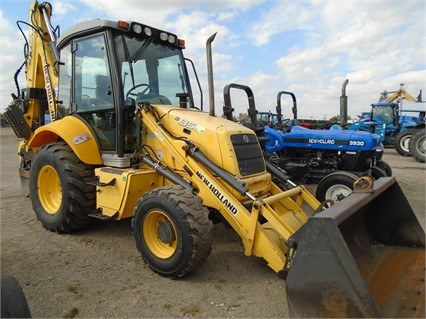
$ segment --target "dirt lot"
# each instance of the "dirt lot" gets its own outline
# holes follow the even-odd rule
[[[14,275],[22,285],[33,317],[46,318],[73,316],[82,318],[145,317],[288,317],[285,300],[284,282],[278,279],[274,272],[260,259],[244,256],[243,247],[238,237],[220,224],[215,225],[214,233],[215,237],[212,254],[196,273],[184,279],[174,280],[163,278],[155,274],[144,265],[135,245],[129,220],[100,222],[83,232],[67,235],[59,235],[45,230],[37,220],[32,210],[29,198],[21,195],[18,175],[16,150],[18,141],[10,128],[1,128],[1,275]],[[394,150],[386,149],[384,159],[390,164],[397,179],[423,226],[425,225],[425,164],[417,163],[414,159],[400,157]]]

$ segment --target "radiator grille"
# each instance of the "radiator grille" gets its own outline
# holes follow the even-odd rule
[[[252,134],[236,134],[231,136],[231,140],[235,151],[239,167],[240,174],[243,176],[264,172],[265,166],[263,156],[256,135]]]
[[[343,164],[344,162],[343,168],[344,170],[351,171],[362,172],[368,169],[372,162],[368,159],[374,157],[376,150],[371,150],[373,151],[359,151],[354,154],[350,153],[347,153],[343,155]]]

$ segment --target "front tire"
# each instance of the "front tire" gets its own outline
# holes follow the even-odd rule
[[[417,130],[409,129],[404,131],[397,134],[395,142],[395,148],[398,153],[402,156],[411,156],[409,148],[410,140],[413,135],[417,132]]]
[[[318,201],[323,202],[326,200],[340,201],[351,194],[354,188],[353,184],[359,177],[349,172],[341,171],[336,171],[326,176],[321,180],[317,186],[316,193],[316,197]]]
[[[379,168],[385,171],[386,175],[386,176],[390,177],[393,176],[393,172],[391,166],[386,162],[382,160],[378,160],[376,164],[378,168]]]
[[[67,233],[82,229],[89,225],[93,219],[87,215],[95,210],[96,200],[96,191],[95,186],[87,184],[86,181],[94,176],[94,168],[81,162],[66,143],[53,143],[45,146],[38,151],[32,162],[29,182],[30,196],[33,208],[39,220],[46,229],[60,233]]]
[[[166,186],[146,193],[138,202],[136,207],[133,221],[134,235],[137,247],[143,259],[153,271],[163,276],[175,278],[182,277],[196,270],[201,264],[205,262],[211,252],[213,223],[208,218],[208,210],[201,203],[201,199],[190,192],[179,186]]]
[[[2,276],[0,285],[1,289],[1,318],[31,318],[31,315],[26,298],[21,286],[16,278],[11,276]]]
[[[376,166],[372,166],[370,169],[371,173],[371,177],[375,180],[376,180],[382,177],[389,177],[389,176],[384,169],[381,168]]]
[[[423,163],[425,163],[426,159],[426,130],[424,129],[423,129],[413,135],[410,141],[410,152],[416,161]]]

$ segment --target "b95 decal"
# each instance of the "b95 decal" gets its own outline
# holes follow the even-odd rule
[[[364,146],[365,144],[365,142],[363,141],[354,141],[350,140],[349,142],[349,146]]]

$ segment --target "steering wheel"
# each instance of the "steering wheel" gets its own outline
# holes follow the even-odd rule
[[[284,118],[282,121],[283,125],[288,125],[290,123],[291,125],[291,119],[289,118]]]
[[[280,127],[283,131],[288,133],[289,132],[290,132],[292,125],[291,119],[289,118],[284,118],[281,123],[282,127]],[[279,124],[277,123],[275,126],[276,126]]]
[[[143,83],[139,84],[138,84],[129,89],[126,94],[126,100],[128,100],[130,95],[133,96],[137,97],[140,93],[141,95],[144,94],[149,90],[150,90],[150,88],[149,84]],[[142,92],[136,93],[131,93],[131,92],[140,87],[146,87]]]

